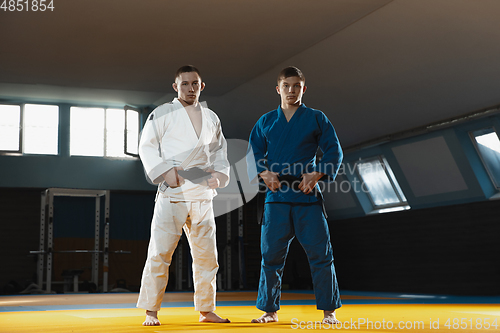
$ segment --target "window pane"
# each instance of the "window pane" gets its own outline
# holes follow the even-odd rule
[[[71,107],[70,116],[70,155],[95,156],[104,156],[104,109],[100,108],[89,108]]]
[[[500,189],[500,141],[496,132],[492,129],[485,129],[473,132],[473,134],[477,144],[477,148],[485,166],[489,173],[496,187]]]
[[[379,160],[373,160],[364,162],[358,164],[358,171],[364,183],[367,188],[375,206],[379,206],[392,204],[396,204],[401,202],[396,194],[392,185],[386,173],[382,164]]]
[[[124,153],[124,141],[125,119],[125,111],[122,109],[106,109],[106,156],[121,157],[127,156]]]
[[[20,121],[21,117],[20,106],[16,105],[0,105],[0,150],[9,151],[19,151],[20,149],[19,135],[20,131]]]
[[[394,186],[402,201],[406,202],[407,200],[398,182],[397,181],[395,176],[388,162],[384,156],[383,158],[383,162],[388,175],[392,181]]]
[[[41,105],[25,104],[24,114],[23,149],[24,153],[37,154],[48,154],[57,155],[58,151],[58,136],[59,110],[58,106],[46,105]]]
[[[127,110],[127,131],[126,135],[127,145],[127,153],[134,154],[138,154],[139,129],[139,112],[132,110]]]

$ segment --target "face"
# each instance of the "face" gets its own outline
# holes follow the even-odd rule
[[[200,76],[195,72],[184,72],[179,75],[176,79],[172,86],[174,90],[178,93],[179,100],[183,101],[188,105],[192,105],[198,102],[199,97],[201,92],[204,89],[205,85],[201,80]]]
[[[284,78],[280,80],[279,84],[276,88],[277,92],[281,97],[281,104],[284,106],[299,106],[302,102],[302,97],[306,90],[305,82],[298,77],[294,76],[292,77]]]

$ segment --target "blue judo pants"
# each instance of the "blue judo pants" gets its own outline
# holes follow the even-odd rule
[[[328,225],[322,210],[322,206],[318,204],[298,205],[283,203],[265,203],[264,216],[261,231],[261,245],[262,261],[257,303],[257,308],[266,312],[274,312],[280,309],[281,286],[284,267],[291,242],[295,236],[306,252],[309,262],[318,310],[332,311],[342,306],[335,273],[333,254]]]

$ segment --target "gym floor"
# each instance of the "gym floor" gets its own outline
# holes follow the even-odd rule
[[[321,323],[322,311],[316,310],[314,296],[310,291],[289,291],[282,294],[282,307],[279,313],[279,322],[266,324],[250,324],[251,319],[258,317],[263,313],[255,308],[256,292],[217,292],[217,312],[220,316],[231,320],[230,324],[198,323],[198,313],[194,311],[191,292],[166,292],[159,318],[163,325],[152,327],[143,327],[144,310],[135,308],[138,293],[24,295],[0,297],[0,332],[30,332],[101,332],[114,333],[137,332],[181,332],[192,331],[219,332],[223,331],[270,332],[290,330],[321,330],[336,329],[361,332],[378,331],[387,332],[410,331],[429,332],[458,330],[464,332],[500,332],[500,296],[486,297],[470,297],[435,295],[411,295],[382,293],[341,291],[343,306],[337,310],[337,317],[342,323],[333,327]]]

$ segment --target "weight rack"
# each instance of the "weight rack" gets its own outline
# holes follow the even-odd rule
[[[41,197],[40,236],[39,251],[30,251],[30,253],[38,255],[37,263],[38,283],[38,288],[42,289],[45,282],[46,288],[46,292],[50,293],[52,284],[52,256],[55,251],[53,251],[53,222],[54,210],[53,205],[55,196],[84,197],[95,197],[95,229],[94,250],[88,250],[56,251],[62,253],[92,253],[92,276],[91,281],[98,287],[99,257],[103,252],[103,292],[107,292],[108,284],[109,258],[109,212],[110,192],[106,190],[87,190],[77,189],[49,188],[42,192]],[[105,197],[104,217],[105,215],[104,242],[104,249],[100,251],[100,219],[101,209],[100,198]],[[46,268],[46,281],[44,282],[44,268]]]

